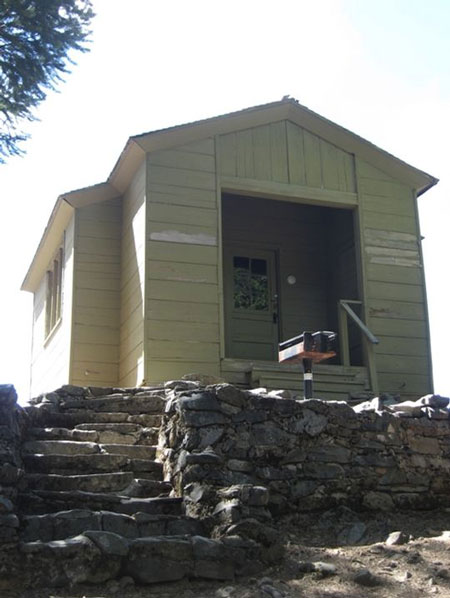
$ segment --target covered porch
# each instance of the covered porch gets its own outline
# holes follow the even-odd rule
[[[283,388],[302,392],[301,369],[298,364],[278,364],[278,344],[306,330],[333,330],[339,333],[340,347],[336,357],[314,368],[314,390],[319,398],[348,400],[365,398],[373,388],[373,375],[361,330],[342,308],[342,300],[348,301],[355,314],[363,319],[361,296],[361,281],[356,210],[230,194],[222,194],[223,274],[224,300],[225,355],[221,362],[221,374],[228,382],[249,387]]]

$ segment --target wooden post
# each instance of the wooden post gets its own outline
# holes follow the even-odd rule
[[[349,336],[348,333],[348,320],[346,311],[341,307],[341,303],[338,301],[338,312],[339,330],[340,352],[342,363],[342,365],[346,366],[350,366]]]

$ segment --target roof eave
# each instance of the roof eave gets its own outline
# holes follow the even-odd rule
[[[21,289],[25,291],[33,292],[37,287],[41,279],[54,252],[55,251],[75,209],[81,208],[91,204],[109,200],[119,197],[120,193],[110,183],[106,182],[84,188],[60,194],[54,206],[45,229],[27,273],[22,284]]]
[[[26,275],[21,286],[21,290],[31,292],[36,290],[42,279],[42,274],[46,269],[49,263],[65,229],[70,221],[74,209],[63,197],[59,197],[53,209],[48,222]]]

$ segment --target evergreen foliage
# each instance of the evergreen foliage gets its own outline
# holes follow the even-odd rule
[[[69,53],[74,50],[83,52],[87,50],[86,44],[91,20],[94,15],[90,0],[0,0],[0,162],[4,162],[6,157],[23,153],[20,144],[29,136],[21,130],[21,123],[25,120],[31,121],[35,119],[33,109],[44,100],[49,89],[54,89],[57,83],[68,70],[68,65],[73,62]]]

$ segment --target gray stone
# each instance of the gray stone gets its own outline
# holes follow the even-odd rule
[[[102,530],[116,534],[126,538],[136,538],[139,536],[139,532],[137,524],[134,518],[128,515],[105,511],[100,512],[101,518],[101,522]]]
[[[291,431],[292,431],[298,434],[305,433],[312,437],[318,436],[325,429],[328,424],[328,419],[324,415],[318,414],[313,411],[309,409],[304,409],[303,414],[303,419],[295,421],[290,427]]]
[[[200,385],[197,381],[187,380],[173,380],[165,382],[164,387],[165,390],[175,390],[180,391],[193,390],[198,389]]]
[[[16,485],[22,476],[24,471],[20,468],[13,465],[9,463],[4,463],[0,468],[0,484],[5,486],[12,485]]]
[[[17,516],[11,513],[4,515],[0,515],[0,527],[7,527],[18,528],[19,526],[19,520]]]
[[[409,539],[409,535],[408,535],[401,531],[397,531],[390,533],[385,542],[388,545],[400,545],[408,543]]]
[[[333,445],[328,445],[323,447],[319,447],[308,452],[308,460],[313,461],[324,462],[341,463],[349,463],[351,459],[352,454],[351,450],[344,447]]]
[[[204,536],[206,532],[205,527],[202,521],[197,519],[188,517],[182,518],[175,518],[167,521],[167,525],[166,527],[168,535],[179,535]]]
[[[141,538],[130,543],[128,558],[126,564],[126,572],[134,578],[138,583],[156,583],[179,580],[186,576],[194,574],[194,560],[191,542],[186,539],[178,538],[171,538],[153,537],[151,538]]]
[[[405,401],[388,406],[387,409],[397,414],[399,413],[408,414],[413,417],[420,416],[423,405],[420,401]]]
[[[424,415],[430,419],[435,420],[448,420],[450,416],[450,412],[448,408],[442,409],[431,407],[424,407],[421,411]]]
[[[69,537],[81,534],[87,529],[94,530],[101,530],[101,518],[99,513],[88,509],[75,509],[71,510],[63,511],[51,515],[52,532],[54,540],[63,540]],[[45,530],[47,526],[45,519],[46,516],[40,516],[40,521],[36,521],[34,525],[38,525]]]
[[[25,477],[28,487],[33,490],[60,491],[68,491],[75,490],[89,492],[112,492],[119,491],[127,487],[133,480],[133,472],[118,472],[116,473],[101,473],[82,475],[33,474],[27,474]]]
[[[184,417],[186,425],[200,428],[201,427],[228,423],[229,419],[227,416],[220,412],[208,411],[187,411],[184,413]]]
[[[330,463],[306,463],[304,466],[304,471],[307,477],[315,479],[341,479],[345,476],[345,471],[341,465]]]
[[[344,545],[353,545],[358,544],[362,541],[367,530],[367,526],[363,522],[359,521],[346,526],[338,533],[337,538],[338,543]]]
[[[359,585],[366,587],[373,587],[379,584],[379,580],[367,569],[362,569],[356,573],[353,577],[353,581]]]
[[[366,494],[363,498],[362,504],[366,508],[370,510],[379,511],[390,511],[394,509],[394,503],[390,495],[386,493],[381,492],[377,492],[371,491]]]
[[[99,453],[100,449],[98,444],[90,442],[81,442],[61,440],[37,440],[35,441],[29,441],[24,443],[23,450],[25,454],[62,455],[78,455]]]
[[[337,571],[336,566],[330,563],[327,563],[318,561],[313,563],[314,568],[314,572],[320,573],[323,577],[335,575]]]
[[[89,530],[84,532],[84,535],[92,541],[104,554],[116,556],[126,556],[129,550],[127,541],[121,536],[115,533],[103,531],[97,531]]]
[[[237,407],[243,407],[247,400],[245,393],[233,386],[229,384],[223,384],[216,386],[215,391],[216,395],[219,400]]]
[[[220,384],[225,383],[224,379],[214,375],[198,373],[190,373],[182,376],[182,380],[198,382],[202,386],[208,386]]]
[[[301,498],[313,494],[318,487],[319,487],[319,483],[315,481],[309,480],[300,480],[295,483],[292,488],[292,494],[293,498]]]
[[[280,464],[298,463],[305,462],[307,454],[306,449],[297,447],[288,452],[286,456],[281,460]]]
[[[210,428],[202,428],[198,431],[199,435],[198,443],[198,447],[200,450],[204,449],[209,446],[213,447],[223,436],[225,431],[223,427],[215,427],[211,426]]]
[[[256,475],[265,480],[287,480],[295,478],[295,472],[287,467],[281,467],[279,468],[268,466],[264,467],[256,468]]]
[[[424,406],[440,409],[447,407],[449,405],[450,399],[446,397],[442,397],[441,395],[432,394],[428,394],[420,398],[417,402]]]
[[[249,424],[260,423],[267,421],[268,415],[264,411],[246,410],[242,410],[232,416],[232,421],[235,423],[240,423],[244,422]]]
[[[253,471],[254,467],[255,466],[251,463],[252,462],[235,459],[229,459],[227,462],[227,466],[230,470],[235,471],[245,472],[249,472]]]
[[[215,395],[213,393],[204,391],[204,392],[193,393],[190,395],[181,397],[178,401],[178,408],[184,410],[207,411],[221,411],[221,406]]]
[[[187,465],[192,464],[207,464],[220,465],[223,461],[222,457],[211,450],[207,451],[199,452],[194,453],[186,454],[185,458],[185,462]]]
[[[269,421],[267,424],[261,425],[257,424],[252,426],[250,442],[251,445],[267,446],[271,447],[272,446],[279,447],[288,444],[291,439],[289,434],[275,425],[274,423]]]

